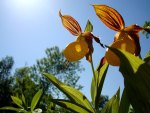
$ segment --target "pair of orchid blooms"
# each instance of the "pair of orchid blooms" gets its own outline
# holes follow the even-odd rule
[[[103,23],[108,27],[113,30],[117,31],[116,36],[115,34],[114,40],[110,46],[111,47],[116,48],[127,51],[136,56],[139,56],[141,48],[140,49],[139,35],[138,33],[144,29],[136,24],[125,27],[125,25],[124,21],[122,17],[116,10],[109,6],[105,5],[93,5],[96,14]],[[72,62],[75,61],[82,59],[85,55],[87,61],[92,62],[93,45],[93,39],[98,43],[102,45],[103,46],[100,42],[100,40],[90,32],[87,31],[83,32],[82,31],[80,26],[78,22],[72,17],[68,15],[62,15],[60,11],[59,14],[61,18],[63,26],[69,31],[72,35],[77,36],[77,39],[66,47],[64,51],[64,55],[68,61]],[[114,66],[118,66],[120,65],[120,61],[116,54],[111,51],[110,49],[106,49],[106,52],[104,58],[108,63]]]

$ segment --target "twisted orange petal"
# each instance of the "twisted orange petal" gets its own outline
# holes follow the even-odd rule
[[[131,25],[125,28],[124,31],[128,32],[137,33],[138,33],[144,29],[136,24],[132,24],[134,25]]]
[[[137,56],[140,55],[141,49],[139,38],[139,35],[138,34],[130,33],[129,34],[129,35],[134,41],[136,47],[135,52],[136,57]]]
[[[66,47],[64,51],[64,55],[69,62],[70,60],[70,62],[79,60],[85,56],[89,50],[88,51],[88,46],[86,42],[82,40],[78,41],[76,41],[71,43]]]
[[[124,21],[121,15],[114,9],[108,6],[104,5],[93,5],[94,8],[97,15],[104,24],[111,29],[117,31],[124,29],[125,25]]]
[[[59,15],[61,18],[63,26],[69,31],[72,35],[77,36],[82,32],[81,28],[78,22],[72,17],[68,15],[62,15],[60,11],[59,14]]]
[[[125,28],[124,31],[128,33],[128,35],[134,40],[136,47],[135,54],[137,57],[140,53],[141,49],[139,39],[139,34],[138,33],[143,30],[143,28],[135,24],[131,25]]]
[[[92,61],[91,54],[92,54],[94,50],[93,45],[93,41],[94,35],[90,32],[85,32],[81,34],[77,39],[77,42],[79,40],[83,40],[87,43],[88,47],[88,51],[86,55],[86,60],[90,62]]]
[[[99,65],[97,69],[97,71],[101,71],[99,70],[101,69],[103,65],[107,63],[107,61],[105,57],[106,56],[102,57]]]

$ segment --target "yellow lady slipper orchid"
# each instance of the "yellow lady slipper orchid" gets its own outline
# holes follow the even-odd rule
[[[93,48],[93,39],[98,43],[100,43],[101,45],[99,38],[95,37],[91,32],[92,32],[93,27],[90,22],[89,20],[87,25],[90,25],[90,29],[89,26],[86,26],[86,28],[84,32],[83,33],[79,24],[72,16],[68,15],[62,15],[60,11],[59,14],[59,15],[61,18],[63,26],[73,35],[78,37],[77,38],[76,41],[71,43],[66,47],[64,51],[64,55],[68,61],[75,61],[79,60],[85,56],[86,56],[86,61],[87,59],[90,63],[92,61],[91,54],[92,54],[94,49]]]

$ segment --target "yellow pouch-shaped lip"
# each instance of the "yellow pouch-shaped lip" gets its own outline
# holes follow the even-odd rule
[[[112,42],[112,46],[111,44],[110,47],[117,48],[128,52],[134,54],[135,52],[136,47],[133,39],[125,38],[120,40],[119,40],[113,43]],[[110,65],[117,66],[121,65],[120,64],[120,60],[116,54],[114,53],[109,49],[106,51],[105,57],[107,61]]]
[[[75,61],[79,60],[85,56],[88,52],[89,51],[88,46],[88,45],[85,41],[81,40],[77,41],[71,43],[66,47],[64,51],[64,55],[68,61],[72,62]]]

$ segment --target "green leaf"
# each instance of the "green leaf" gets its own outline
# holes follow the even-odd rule
[[[99,100],[100,98],[103,85],[106,75],[108,68],[109,64],[108,66],[108,63],[106,63],[99,69],[101,70],[96,70],[95,73],[96,79],[96,83],[93,78],[92,80],[91,87],[91,93],[92,101],[94,104],[96,109],[98,106]]]
[[[58,105],[71,111],[74,113],[92,113],[92,112],[88,110],[88,109],[81,105],[67,100],[59,99],[52,99],[52,102]]]
[[[145,62],[137,57],[129,53],[122,50],[120,50],[113,48],[109,48],[115,53],[117,54],[120,59],[121,62],[120,69],[119,69],[122,74],[124,78],[125,86],[128,98],[132,105],[136,113],[150,113],[150,84],[149,86],[150,80],[150,65],[147,64],[147,62]]]
[[[121,99],[119,108],[119,112],[117,113],[128,113],[130,108],[130,103],[126,94],[126,91],[124,87],[123,93]]]
[[[26,103],[24,95],[22,93],[22,100],[24,104],[25,106],[26,104]]]
[[[11,98],[15,104],[22,108],[23,108],[22,105],[22,100],[17,97],[13,96],[11,96]]]
[[[43,90],[41,88],[34,96],[32,100],[31,104],[30,108],[31,106],[31,112],[34,110],[42,94]]]
[[[21,108],[17,108],[9,106],[4,106],[6,107],[1,107],[0,110],[8,110],[12,111],[21,112],[21,111],[25,113],[26,111],[27,113],[27,111]]]
[[[60,81],[54,76],[50,74],[46,73],[42,74],[49,79],[57,88],[61,91],[73,102],[79,104],[83,106],[89,110],[93,113],[94,113],[94,111],[90,103],[86,97],[86,96],[82,94],[79,90],[76,89],[66,85]]]
[[[91,93],[92,103],[95,104],[95,99],[97,91],[96,89],[97,89],[95,85],[96,83],[94,79],[94,77],[92,78],[91,87]]]
[[[93,26],[89,20],[88,19],[84,32],[92,32],[93,30]]]
[[[107,103],[102,110],[101,113],[118,113],[119,106],[120,98],[120,87],[117,92]]]

